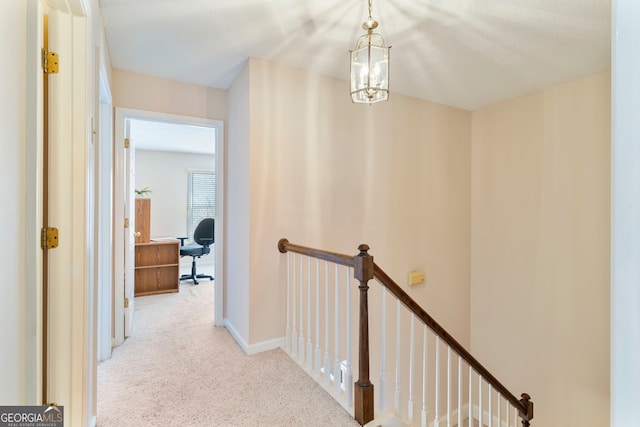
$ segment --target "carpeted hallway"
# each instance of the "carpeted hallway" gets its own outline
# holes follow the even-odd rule
[[[139,297],[135,299],[135,315],[132,335],[120,346],[113,350],[112,358],[98,364],[98,427],[118,426],[358,426],[348,413],[279,349],[250,356],[246,356],[225,329],[213,327],[213,283],[203,279],[197,287],[187,281],[181,284],[179,293]]]

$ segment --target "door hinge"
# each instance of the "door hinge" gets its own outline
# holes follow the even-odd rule
[[[129,299],[125,297],[124,300],[124,308],[128,308],[129,306]]]
[[[58,229],[53,227],[46,227],[41,229],[41,249],[50,249],[58,247]]]
[[[124,141],[124,148],[129,148],[130,146],[130,142],[129,138],[125,138]]]
[[[129,228],[129,218],[125,218],[124,221],[124,226],[125,228]]]
[[[59,72],[59,58],[57,53],[49,51],[43,48],[42,51],[42,66],[44,73],[49,74],[54,74]]]

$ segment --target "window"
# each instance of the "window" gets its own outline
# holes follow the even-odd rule
[[[200,221],[206,218],[215,218],[215,173],[207,171],[194,171],[188,173],[188,202],[187,213],[188,219],[187,230],[189,238],[189,242],[193,244],[193,234]]]

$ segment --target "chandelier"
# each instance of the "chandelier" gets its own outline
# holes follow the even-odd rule
[[[371,103],[387,100],[389,96],[389,47],[385,47],[383,38],[380,34],[372,32],[380,25],[372,17],[372,0],[368,0],[368,18],[361,26],[367,32],[357,40],[355,48],[350,51],[350,62],[351,98],[354,103]]]

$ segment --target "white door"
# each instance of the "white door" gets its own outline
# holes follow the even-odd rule
[[[122,344],[126,336],[130,335],[134,314],[134,281],[135,223],[134,190],[135,178],[132,174],[134,170],[134,150],[130,140],[130,124],[122,109],[116,108],[114,143],[115,154],[114,159],[114,223],[113,258],[114,268],[113,272],[114,292],[113,310],[114,316],[114,346]]]
[[[59,54],[59,72],[48,76],[48,153],[48,197],[46,201],[48,209],[48,225],[59,230],[58,247],[48,251],[48,292],[45,309],[48,335],[46,369],[48,383],[46,393],[47,401],[65,406],[65,425],[87,425],[94,416],[92,400],[95,396],[95,356],[93,352],[93,317],[87,307],[93,307],[93,259],[91,255],[93,206],[92,197],[93,150],[88,115],[90,108],[87,102],[88,72],[88,30],[86,17],[50,9],[48,16],[48,49]]]
[[[134,317],[134,301],[135,279],[134,273],[135,263],[135,194],[134,190],[135,182],[135,151],[132,146],[130,127],[130,119],[125,120],[125,133],[124,137],[127,142],[124,154],[125,158],[125,170],[129,172],[125,174],[125,189],[124,200],[125,206],[124,210],[128,223],[124,230],[124,252],[125,264],[124,287],[125,296],[124,313],[125,320],[124,329],[124,333],[125,337],[130,336]]]
[[[97,296],[98,304],[98,340],[97,347],[98,361],[102,361],[110,358],[113,341],[113,327],[112,323],[113,311],[113,210],[113,145],[112,122],[112,108],[110,94],[106,78],[101,74],[100,78],[101,86],[99,117],[98,160],[96,164],[98,168],[97,202],[98,226],[96,261],[98,284]],[[100,66],[102,71],[104,66],[101,60]]]

